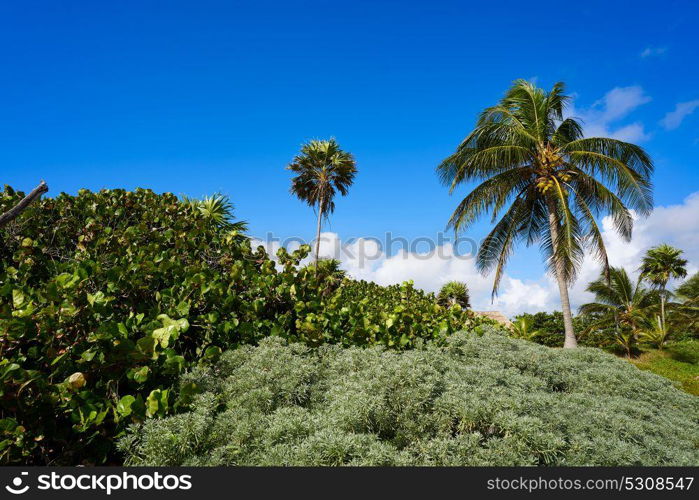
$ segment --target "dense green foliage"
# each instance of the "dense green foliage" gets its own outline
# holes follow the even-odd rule
[[[191,412],[149,422],[134,429],[119,443],[129,465],[632,465],[695,465],[699,460],[699,399],[675,389],[667,379],[639,371],[626,361],[594,349],[556,350],[486,332],[483,336],[457,333],[442,348],[432,344],[423,349],[391,352],[382,348],[359,349],[330,346],[310,349],[302,345],[288,345],[281,339],[268,338],[257,347],[245,347],[225,353],[214,367],[196,369],[182,379],[184,386],[196,386],[201,392],[192,399]]]
[[[516,316],[513,320],[515,325],[522,320],[526,322],[528,331],[537,333],[528,339],[539,344],[551,347],[559,347],[563,346],[564,333],[563,314],[559,311],[550,312],[524,313]],[[589,325],[595,320],[591,317],[580,315],[573,317],[573,323],[577,332],[580,332],[579,339],[579,345],[589,347],[598,347],[609,351],[616,352],[613,333],[606,330],[588,329]]]
[[[249,240],[230,228],[237,227],[226,214],[226,200],[215,198],[197,203],[147,191],[107,190],[41,200],[0,232],[0,459],[4,463],[100,463],[113,461],[113,439],[130,423],[178,412],[183,394],[171,391],[181,372],[190,366],[215,360],[222,351],[275,335],[317,346],[325,342],[347,345],[383,345],[405,349],[425,340],[440,339],[470,324],[488,323],[471,318],[468,312],[437,307],[433,296],[414,289],[410,284],[385,288],[372,284],[333,279],[311,267],[299,268],[298,263],[309,253],[306,246],[291,255],[281,249],[274,263],[261,248],[251,250]],[[7,188],[0,196],[0,212],[13,205],[22,195]]]
[[[476,315],[457,306],[446,308],[436,303],[434,295],[415,288],[411,282],[383,287],[372,282],[347,280],[331,298],[331,309],[325,313],[326,321],[338,321],[344,326],[342,343],[346,345],[362,345],[378,343],[392,347],[415,347],[417,339],[428,340],[441,340],[462,329],[480,331],[481,325],[501,329],[496,322]]]
[[[670,327],[675,333],[675,338],[688,339],[694,338],[699,340],[699,273],[695,273],[677,288],[675,292],[680,305],[673,310],[668,320]]]

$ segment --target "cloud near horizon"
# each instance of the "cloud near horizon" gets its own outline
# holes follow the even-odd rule
[[[476,269],[474,259],[455,255],[451,243],[446,243],[431,252],[412,252],[402,251],[392,255],[385,254],[373,239],[360,239],[343,244],[337,233],[323,232],[321,239],[320,257],[337,258],[350,276],[384,285],[396,284],[412,279],[417,287],[429,291],[437,291],[446,282],[453,280],[466,282],[470,289],[474,310],[499,310],[509,316],[524,312],[550,311],[560,309],[557,284],[552,277],[543,273],[537,280],[522,280],[507,272],[502,280],[499,294],[491,304],[492,275],[483,277]],[[636,220],[632,242],[625,242],[615,233],[610,216],[602,219],[603,236],[611,265],[624,267],[635,276],[643,254],[649,248],[662,243],[668,243],[684,250],[690,275],[699,271],[699,191],[686,198],[681,204],[657,207],[649,217]],[[581,266],[577,280],[569,291],[574,309],[593,298],[585,290],[587,284],[599,276],[602,267],[588,254]],[[277,251],[279,243],[265,245],[272,255]],[[337,251],[344,246],[348,249],[344,252]],[[255,240],[254,244],[264,244],[260,240]],[[288,249],[298,248],[298,242]]]

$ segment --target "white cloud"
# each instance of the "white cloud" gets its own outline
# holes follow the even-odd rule
[[[648,103],[651,99],[640,86],[631,86],[627,87],[616,87],[605,94],[603,98],[599,99],[589,108],[577,108],[573,105],[567,110],[567,116],[580,118],[583,122],[585,137],[610,137],[629,142],[642,142],[650,138],[650,134],[646,133],[643,123],[637,121],[626,125],[618,126],[617,122],[626,117],[641,105]]]
[[[678,103],[673,111],[667,113],[664,118],[660,121],[661,125],[667,130],[673,130],[679,127],[685,118],[693,113],[699,106],[699,99],[690,101]]]
[[[428,291],[437,291],[447,281],[456,280],[466,282],[470,289],[474,310],[499,310],[510,317],[521,312],[534,312],[560,309],[559,294],[556,282],[552,277],[543,273],[538,279],[525,281],[508,274],[503,275],[499,296],[491,304],[492,275],[484,277],[476,270],[474,258],[454,255],[452,245],[447,243],[430,253],[402,252],[389,256],[382,252],[377,242],[371,239],[361,239],[344,244],[336,233],[324,232],[321,238],[320,256],[339,258],[343,267],[352,277],[389,285],[413,279],[415,286]],[[636,276],[641,259],[646,249],[665,242],[684,250],[684,257],[689,260],[688,270],[690,274],[699,271],[699,192],[695,192],[678,205],[658,206],[648,218],[636,220],[632,242],[625,242],[614,230],[611,218],[606,216],[602,221],[602,232],[611,265],[623,267]],[[599,276],[602,266],[588,255],[582,265],[576,282],[569,291],[574,309],[593,298],[586,290],[587,284]],[[278,243],[266,244],[272,256],[279,247]],[[297,248],[295,243],[289,250]]]
[[[604,97],[596,102],[592,107],[602,107],[602,117],[603,121],[608,122],[614,121],[624,117],[639,106],[646,103],[650,102],[652,98],[648,97],[640,86],[631,86],[627,87],[617,87],[606,93]]]
[[[658,56],[662,55],[667,52],[667,48],[663,47],[647,47],[647,48],[643,50],[640,54],[640,58],[645,58],[653,56]]]

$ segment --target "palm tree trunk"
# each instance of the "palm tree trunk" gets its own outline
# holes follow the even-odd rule
[[[554,269],[559,289],[565,331],[564,348],[573,348],[577,347],[577,341],[574,330],[572,320],[572,315],[567,284],[564,278],[564,270],[560,261],[555,256],[555,252],[558,239],[558,231],[553,202],[549,199],[549,224],[552,242],[554,246],[554,253],[553,257],[555,265]]]
[[[322,209],[323,205],[322,200],[319,204],[318,210],[317,229],[316,243],[315,250],[315,260],[314,260],[316,267],[317,272],[317,266],[319,258],[320,235],[321,233]]]
[[[664,286],[661,290],[661,326],[664,330],[666,321],[665,312],[665,291]]]

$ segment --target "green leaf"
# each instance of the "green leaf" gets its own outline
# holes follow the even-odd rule
[[[119,415],[123,417],[128,416],[132,413],[132,405],[136,400],[135,396],[127,395],[122,397],[117,404],[116,409]]]
[[[134,371],[133,376],[134,381],[138,382],[139,383],[145,383],[148,378],[150,371],[149,367],[145,366],[144,366],[139,369]]]
[[[17,289],[13,289],[12,294],[13,303],[13,307],[16,309],[20,309],[25,303],[26,299],[25,295],[22,290]]]
[[[181,301],[175,308],[178,315],[184,317],[189,315],[190,307],[189,303],[185,301]]]
[[[180,334],[186,332],[189,327],[189,322],[185,319],[173,320],[163,313],[157,317],[162,322],[163,327],[155,330],[152,332],[152,336],[160,346],[164,348],[168,347],[170,340],[176,340]]]

